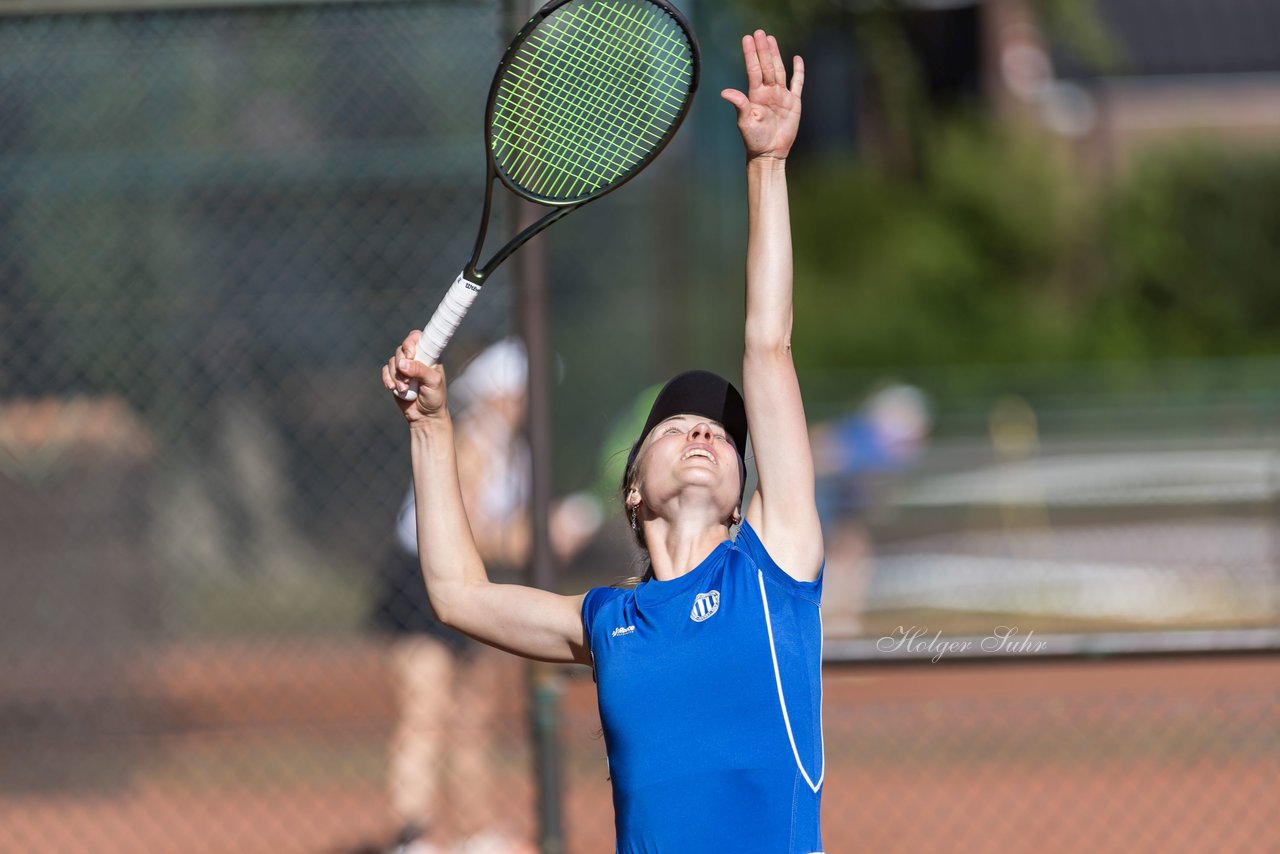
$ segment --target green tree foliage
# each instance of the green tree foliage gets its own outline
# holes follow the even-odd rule
[[[1095,190],[1041,139],[954,122],[931,143],[926,181],[891,175],[853,159],[815,164],[794,174],[797,321],[806,331],[797,360],[804,367],[822,368],[1076,359],[1156,359],[1255,355],[1275,352],[1274,320],[1280,315],[1280,154],[1201,144],[1153,150],[1139,156],[1114,186],[1097,182]]]
[[[1126,329],[1140,355],[1159,356],[1243,355],[1276,352],[1275,320],[1280,317],[1280,154],[1269,150],[1245,151],[1200,143],[1151,152],[1138,162],[1108,204],[1105,233],[1106,281],[1096,308],[1097,330]],[[1093,349],[1105,349],[1101,341]]]
[[[891,175],[854,160],[818,163],[796,174],[794,212],[797,321],[806,328],[805,349],[796,357],[807,366],[901,365],[957,361],[981,361],[1063,356],[1070,344],[1069,299],[1061,278],[1070,265],[1080,214],[1068,178],[1035,140],[968,123],[954,123],[931,139],[926,182]]]

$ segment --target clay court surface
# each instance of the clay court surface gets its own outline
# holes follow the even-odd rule
[[[1280,843],[1280,657],[1251,656],[1114,661],[828,667],[825,702],[827,768],[823,801],[826,851],[1277,851]],[[0,852],[346,852],[389,837],[393,827],[383,788],[385,744],[394,716],[383,647],[355,640],[301,643],[209,644],[142,658],[120,679],[141,702],[104,736],[66,726],[48,732],[28,721],[25,736],[0,735]],[[580,675],[564,679],[565,812],[569,853],[612,851],[611,806],[591,680]],[[533,835],[533,793],[526,742],[522,671],[514,663],[505,701],[497,800],[513,831]],[[49,685],[4,675],[7,697],[48,695]]]

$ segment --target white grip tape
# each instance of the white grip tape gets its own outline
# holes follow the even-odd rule
[[[425,328],[416,348],[415,359],[429,365],[437,364],[442,353],[479,293],[481,286],[466,279],[464,273],[459,273]],[[404,393],[397,392],[397,396],[409,401],[416,400],[419,383],[416,379],[410,381],[408,388]]]
[[[451,286],[425,328],[417,346],[416,359],[429,365],[433,365],[437,363],[442,353],[479,293],[481,286],[466,279],[464,273],[460,273]]]

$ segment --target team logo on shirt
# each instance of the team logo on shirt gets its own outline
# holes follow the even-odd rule
[[[720,603],[720,593],[716,589],[696,595],[690,618],[696,622],[702,622],[717,613]]]

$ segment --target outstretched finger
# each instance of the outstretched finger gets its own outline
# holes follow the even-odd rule
[[[802,57],[798,55],[793,58],[793,69],[790,90],[794,96],[800,97],[803,89],[805,74],[805,69]]]
[[[734,89],[726,89],[721,91],[720,96],[731,104],[740,111],[747,108],[750,104],[749,98],[743,93]]]
[[[756,30],[752,37],[758,65],[760,70],[760,78],[763,85],[767,86],[776,82],[776,69],[770,58],[770,46],[764,30]]]
[[[786,84],[786,70],[781,55],[776,38],[770,34],[767,38],[769,49],[769,57],[774,70],[775,82],[784,85]]]
[[[761,65],[754,38],[750,35],[744,35],[742,43],[747,76],[748,89],[758,88],[762,83],[762,74]]]

